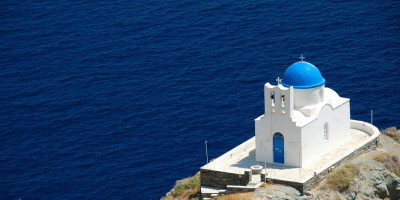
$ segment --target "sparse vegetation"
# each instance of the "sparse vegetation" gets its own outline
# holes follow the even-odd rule
[[[329,186],[331,188],[340,191],[342,191],[348,188],[351,183],[354,179],[356,175],[360,173],[360,168],[358,165],[351,163],[347,163],[341,167],[333,172],[328,178],[326,183],[327,185],[323,187],[325,187]]]
[[[326,184],[322,184],[319,188],[322,190],[329,189],[329,185],[325,183]]]
[[[241,193],[226,195],[224,195],[212,198],[212,200],[249,200],[253,199],[254,195],[253,196],[253,192],[249,192],[247,193]]]
[[[398,129],[396,127],[392,127],[381,131],[381,133],[382,133],[387,136],[391,137],[391,138],[399,143],[400,143],[400,130],[396,130]]]
[[[199,199],[200,195],[200,172],[198,172],[195,176],[186,178],[181,180],[178,180],[175,185],[175,186],[171,191],[166,197],[162,198],[162,200],[183,199],[187,200],[198,199]]]
[[[342,199],[350,194],[357,193],[357,199],[373,199],[377,197],[376,190],[371,190],[367,188],[375,188],[375,184],[378,180],[371,179],[371,174],[389,176],[400,176],[400,153],[399,155],[400,146],[395,141],[400,142],[400,130],[393,127],[381,131],[380,141],[382,150],[368,152],[350,162],[345,164],[341,167],[337,168],[321,183],[314,186],[312,192],[312,197],[323,199]],[[200,175],[199,173],[194,176],[176,182],[175,188],[169,192],[162,200],[198,200],[200,197]],[[228,195],[224,195],[212,198],[212,200],[244,200],[257,199],[258,197],[254,195],[255,193],[250,192],[248,193],[240,193]],[[390,192],[386,199],[398,199],[396,195],[388,186],[392,183],[386,182],[385,184]],[[264,190],[273,185],[272,181],[268,178],[267,182],[262,185],[260,189]],[[381,168],[381,162],[388,170],[379,171],[369,170],[376,168]],[[271,190],[271,194],[287,194],[286,192]],[[384,150],[390,153],[381,152]],[[385,195],[379,198],[385,198]],[[393,174],[389,173],[390,170]],[[362,169],[362,175],[360,172]]]
[[[379,162],[383,163],[384,166],[390,171],[394,173],[398,176],[400,176],[400,159],[398,155],[394,155],[384,152],[380,152],[373,157],[373,159]]]
[[[335,200],[341,200],[341,199],[340,195],[336,193],[335,196]]]

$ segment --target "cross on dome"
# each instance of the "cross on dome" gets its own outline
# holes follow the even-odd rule
[[[300,57],[298,57],[302,60],[300,61],[303,62],[305,58],[302,53]]]
[[[278,82],[278,86],[280,83],[281,79],[279,77],[275,80]]]

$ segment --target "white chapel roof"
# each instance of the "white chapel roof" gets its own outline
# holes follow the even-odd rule
[[[334,90],[325,87],[324,90],[324,101],[321,102],[315,105],[308,106],[302,107],[296,107],[293,109],[293,113],[292,120],[297,123],[295,124],[298,126],[302,127],[313,121],[318,118],[320,112],[324,106],[329,106],[333,108],[331,109],[334,109],[348,101],[350,100],[347,98],[340,97]]]

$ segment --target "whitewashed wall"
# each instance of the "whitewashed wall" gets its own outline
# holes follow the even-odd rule
[[[281,85],[277,86],[273,86],[268,83],[264,86],[265,109],[265,114],[255,119],[256,145],[256,161],[273,163],[273,133],[280,132],[284,137],[284,165],[300,167],[300,145],[301,139],[300,134],[300,128],[296,126],[296,123],[292,121],[293,105],[293,88],[286,88]],[[271,94],[273,90],[275,94],[275,105],[272,105]],[[285,96],[284,106],[282,106],[282,102],[280,98],[282,94]]]
[[[303,127],[301,131],[302,151],[302,166],[305,166],[320,156],[334,148],[338,145],[342,143],[347,140],[350,135],[350,104],[348,100],[347,102],[341,105],[334,109],[332,107],[330,104],[326,104],[321,110],[318,118],[310,123]],[[324,125],[326,121],[328,123],[329,139],[325,142],[324,135]]]
[[[294,89],[294,107],[301,107],[310,105],[314,105],[319,103],[324,100],[323,99],[324,94],[323,93],[324,89],[324,85],[318,87],[306,89]]]
[[[283,87],[283,85],[273,86],[268,83],[264,87],[265,109],[265,114],[255,119],[256,151],[256,161],[263,162],[274,163],[273,154],[273,135],[277,132],[281,133],[284,137],[284,165],[296,167],[301,167],[306,165],[343,142],[349,137],[350,131],[350,107],[349,100],[338,96],[334,91],[328,88],[326,95],[324,92],[325,88],[324,85],[315,88],[307,89],[296,89]],[[307,107],[299,108],[307,117],[302,117],[293,122],[293,114],[296,104],[299,106],[313,106]],[[324,126],[327,121],[329,138],[325,141],[324,134]],[[271,98],[271,93],[275,93],[275,104]],[[283,94],[285,98],[283,102],[281,98]],[[309,114],[304,113],[310,108]],[[325,100],[325,105],[319,103]]]

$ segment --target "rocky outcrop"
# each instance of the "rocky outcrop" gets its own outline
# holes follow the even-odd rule
[[[267,184],[263,187],[256,189],[253,196],[252,195],[251,200],[272,199],[276,200],[281,199],[300,199],[304,200],[331,199],[345,199],[358,200],[369,199],[374,200],[381,199],[400,200],[400,177],[387,168],[380,162],[374,160],[374,156],[378,155],[382,152],[386,152],[392,155],[400,155],[400,144],[386,136],[382,135],[379,138],[379,144],[377,149],[363,154],[348,162],[354,163],[360,167],[360,172],[355,178],[348,188],[348,189],[341,192],[326,187],[325,180],[323,180],[320,184],[309,191],[305,191],[302,197],[299,191],[292,187],[275,184]],[[214,183],[214,179],[223,180],[225,185],[231,183],[245,186],[249,181],[250,172],[244,174],[233,179],[219,174],[211,173],[207,171],[202,171],[202,173],[206,173],[209,178],[204,180]]]
[[[360,173],[351,184],[348,189],[340,193],[330,189],[327,189],[324,181],[317,187],[311,191],[312,195],[310,199],[360,199],[387,199],[396,200],[400,199],[400,177],[388,169],[381,163],[373,159],[374,156],[379,155],[380,152],[387,152],[394,155],[400,155],[400,144],[385,136],[380,136],[380,148],[376,149],[376,151],[372,151],[359,156],[350,162],[357,164],[360,168]]]
[[[266,185],[266,186],[262,188],[258,188],[254,193],[255,198],[253,199],[264,199],[266,198],[276,200],[280,199],[291,200],[295,200],[300,198],[300,192],[297,190],[291,187],[280,185]]]
[[[371,163],[373,168],[366,169],[363,175],[367,177],[365,184],[365,190],[362,190],[362,196],[370,198],[377,197],[382,199],[386,198],[395,199],[400,199],[400,178],[395,174],[391,172],[384,167],[380,163]]]

